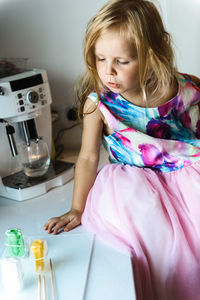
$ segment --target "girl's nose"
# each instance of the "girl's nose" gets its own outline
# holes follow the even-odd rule
[[[107,63],[106,66],[106,75],[114,75],[116,72],[114,68],[112,63]]]

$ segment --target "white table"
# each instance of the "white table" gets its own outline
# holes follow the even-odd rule
[[[88,266],[88,272],[87,279],[85,283],[84,291],[82,299],[71,299],[67,297],[67,291],[60,294],[58,300],[69,300],[122,300],[120,299],[132,300],[136,299],[135,296],[134,282],[133,277],[130,257],[119,252],[102,242],[96,237],[94,237],[93,250],[92,248],[90,262]],[[24,232],[25,236],[43,236],[49,237],[49,235],[43,231],[43,226],[46,220],[53,216],[57,216],[70,209],[71,203],[73,184],[73,180],[61,187],[58,187],[37,198],[21,202],[19,202],[3,198],[0,198],[0,254],[3,250],[5,241],[5,232],[7,229],[16,227],[21,228]],[[77,239],[78,236],[87,234],[82,226],[80,226],[67,233],[61,233],[60,236],[73,238],[73,236]],[[65,276],[59,276],[61,282],[63,277],[63,286],[65,286]],[[3,299],[3,290],[0,286],[0,298]],[[76,280],[74,284],[77,289],[84,287],[76,286]],[[54,263],[55,273],[56,278],[56,263]],[[65,274],[65,268],[61,269],[63,274]],[[81,238],[80,240],[80,256],[81,254]],[[33,299],[30,294],[29,299]],[[56,250],[56,245],[53,246]]]

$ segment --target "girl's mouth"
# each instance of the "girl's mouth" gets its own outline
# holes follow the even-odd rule
[[[108,86],[115,89],[119,89],[120,85],[116,83],[108,82]]]

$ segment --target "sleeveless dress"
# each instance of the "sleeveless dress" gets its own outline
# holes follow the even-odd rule
[[[96,92],[88,96],[96,103],[103,114],[113,134],[107,136],[103,133],[103,143],[109,155],[110,163],[106,164],[99,170],[94,184],[88,195],[85,209],[82,218],[82,224],[112,246],[131,255],[137,296],[137,300],[200,300],[200,89],[187,74],[178,74],[179,90],[175,97],[163,105],[153,108],[144,108],[136,106],[126,100],[120,95],[112,92],[102,93],[98,103]]]

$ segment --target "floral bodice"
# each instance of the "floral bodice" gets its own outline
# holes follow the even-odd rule
[[[200,88],[192,81],[190,76],[186,74],[178,74],[179,91],[175,97],[162,105],[152,108],[146,108],[137,106],[127,101],[121,95],[112,92],[102,93],[98,103],[96,93],[91,93],[89,96],[98,106],[105,118],[109,127],[113,132],[109,135],[103,134],[103,143],[109,154],[109,158],[112,163],[120,163],[132,165],[139,167],[146,167],[163,172],[173,171],[188,165],[200,159]]]

